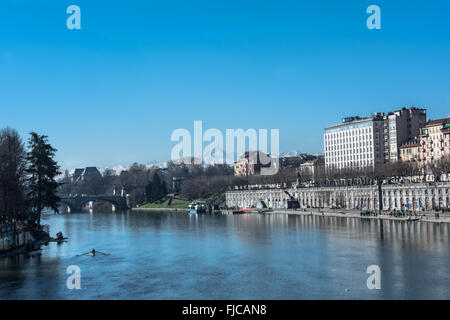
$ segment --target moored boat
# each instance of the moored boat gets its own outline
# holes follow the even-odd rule
[[[207,213],[207,206],[205,202],[195,201],[193,202],[191,202],[188,207],[188,213],[191,214],[202,214]]]

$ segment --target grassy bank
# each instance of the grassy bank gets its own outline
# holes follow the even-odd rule
[[[164,198],[162,200],[144,204],[135,209],[188,209],[188,204],[189,206],[190,201],[186,200],[176,199],[172,199],[172,200]],[[224,193],[215,193],[203,198],[197,199],[195,200],[200,201],[205,201],[211,203],[224,203],[225,199]]]
[[[158,201],[141,205],[139,208],[146,209],[144,208],[155,209],[159,208],[170,209],[170,208],[177,209],[187,209],[190,201],[178,199],[173,199],[169,205],[169,199],[164,199],[159,201]]]
[[[205,201],[211,203],[216,203],[221,204],[225,202],[225,193],[216,193],[212,194],[207,197],[204,197],[197,200],[201,201]]]

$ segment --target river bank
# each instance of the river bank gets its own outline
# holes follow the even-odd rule
[[[15,223],[5,223],[0,226],[0,258],[5,257],[13,256],[30,252],[40,249],[41,246],[49,242],[50,239],[49,234],[49,226],[42,226],[42,230],[35,229],[21,222],[17,222]]]
[[[35,240],[35,241],[28,243],[28,244],[5,251],[1,251],[0,254],[0,258],[12,257],[15,256],[25,254],[29,254],[35,251],[37,251],[41,249],[41,247],[49,243],[49,241],[47,240]]]
[[[354,218],[367,219],[382,220],[405,221],[413,222],[417,221],[433,223],[450,223],[450,216],[447,212],[443,217],[441,213],[439,218],[435,218],[435,212],[424,212],[417,215],[417,217],[413,216],[409,217],[397,217],[385,214],[380,214],[376,216],[360,216],[360,210],[339,210],[325,209],[321,210],[313,209],[307,209],[304,211],[301,209],[293,210],[295,209],[275,209],[267,213],[289,214],[311,216],[322,216],[333,217]]]
[[[137,208],[131,208],[132,211],[163,211],[178,212],[182,212],[184,213],[188,211],[188,209],[180,208],[166,208],[168,207],[159,208],[151,207],[153,208],[139,207]]]

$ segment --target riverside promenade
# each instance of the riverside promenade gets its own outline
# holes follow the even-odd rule
[[[310,216],[320,216],[331,217],[352,218],[367,219],[380,220],[403,221],[415,222],[416,221],[434,223],[450,223],[450,213],[447,212],[443,214],[439,212],[439,219],[435,216],[437,212],[423,212],[417,213],[417,216],[413,215],[404,217],[396,217],[387,213],[379,214],[375,216],[361,216],[361,210],[343,209],[329,209],[327,208],[323,209],[310,208],[306,209],[274,209],[270,211],[266,211],[267,213],[282,214],[286,214]]]

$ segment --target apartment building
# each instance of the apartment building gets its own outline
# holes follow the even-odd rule
[[[385,121],[384,126],[384,130],[385,162],[395,162],[400,158],[399,149],[402,145],[420,135],[420,130],[426,123],[426,109],[412,107],[410,108],[404,108],[391,112],[384,116]]]
[[[383,163],[385,158],[384,153],[384,125],[385,121],[383,113],[377,113],[370,117],[352,117],[344,118],[341,124],[331,126],[324,128],[324,144],[325,164],[326,168],[335,168],[340,169],[352,167],[362,167],[373,166],[378,163]]]
[[[421,160],[425,163],[429,163],[433,161],[438,160],[444,156],[450,156],[450,118],[444,118],[442,119],[432,120],[428,121],[421,131],[420,140],[422,148],[421,151]]]
[[[420,139],[416,138],[403,144],[399,147],[399,153],[401,162],[402,161],[411,161],[420,163],[421,161],[421,148]]]
[[[258,175],[261,173],[261,169],[265,167],[270,167],[271,165],[270,159],[270,155],[264,153],[259,151],[247,151],[241,156],[239,160],[234,163],[234,176],[243,176]]]

